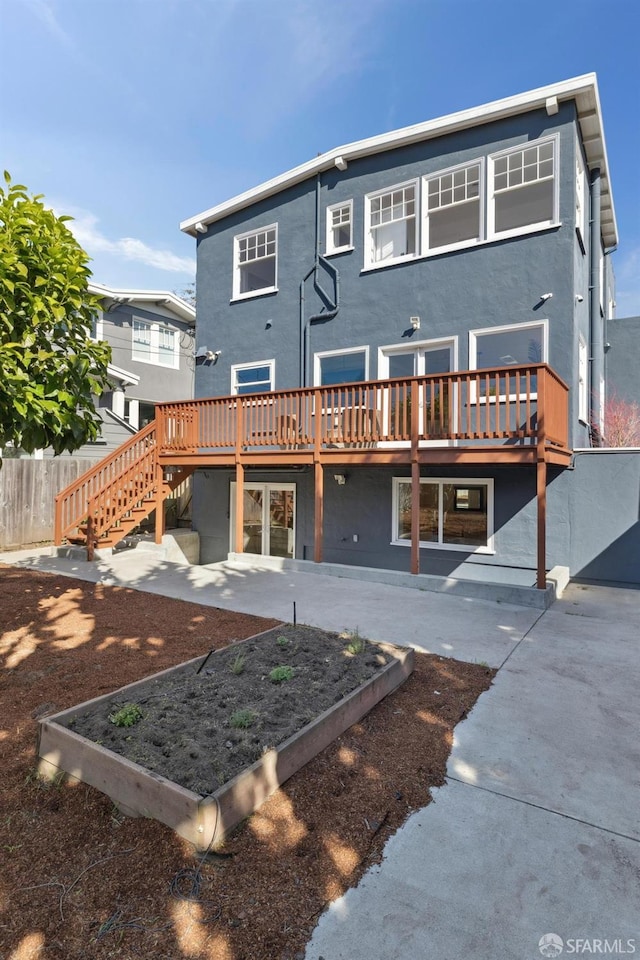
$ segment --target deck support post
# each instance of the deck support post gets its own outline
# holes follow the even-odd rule
[[[419,385],[414,379],[411,383],[410,391],[411,409],[411,574],[416,575],[420,573],[420,556],[419,552],[420,532],[420,466],[418,458],[419,442]]]
[[[537,452],[536,475],[537,510],[537,574],[536,585],[538,589],[546,590],[546,495],[547,473],[546,436],[546,393],[547,379],[542,370],[538,373],[537,394]]]
[[[163,489],[164,483],[164,479],[163,468],[156,459],[156,473],[155,484],[156,488],[155,499],[155,544],[161,544],[165,526],[164,507],[164,493]]]
[[[235,516],[235,530],[234,534],[235,552],[241,554],[244,552],[244,466],[239,460],[236,464],[236,493]]]
[[[314,563],[322,563],[323,557],[323,525],[324,503],[324,472],[322,463],[316,460],[314,464],[315,493],[314,528]]]
[[[540,589],[546,589],[546,496],[547,464],[543,457],[542,459],[538,459],[536,467],[537,491],[537,577],[536,586]]]

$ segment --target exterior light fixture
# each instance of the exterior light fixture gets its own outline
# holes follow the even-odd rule
[[[553,296],[553,292],[549,292],[542,295],[541,294],[540,300],[544,302],[552,298]]]
[[[334,480],[335,480],[337,484],[341,486],[346,484],[346,475],[343,473],[338,473],[334,474]]]
[[[420,329],[420,325],[421,321],[419,316],[410,316],[410,324],[413,330],[417,330]]]

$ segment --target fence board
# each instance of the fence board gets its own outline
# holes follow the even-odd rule
[[[54,532],[54,496],[98,462],[101,458],[64,457],[60,458],[49,458],[41,460],[25,459],[4,459],[0,471],[0,549],[25,546],[53,540]]]

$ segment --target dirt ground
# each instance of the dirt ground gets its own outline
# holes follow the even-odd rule
[[[207,862],[195,859],[189,845],[156,821],[121,817],[106,797],[90,787],[47,784],[35,777],[37,719],[273,626],[276,622],[119,588],[0,566],[0,863],[0,959],[5,960],[108,960],[299,960],[320,913],[382,856],[384,844],[411,812],[429,803],[431,787],[442,785],[454,727],[469,712],[494,675],[489,668],[421,654],[410,679],[285,784],[226,843],[222,854]]]
[[[309,626],[284,624],[245,642],[228,646],[194,668],[167,678],[166,673],[129,693],[123,692],[62,723],[81,735],[195,793],[208,796],[256,761],[269,749],[279,745],[378,672],[392,657],[361,637],[341,636]],[[292,675],[279,680],[271,671],[290,670]]]

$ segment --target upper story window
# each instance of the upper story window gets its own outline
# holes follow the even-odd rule
[[[241,395],[274,391],[274,374],[275,360],[269,360],[263,362],[231,365],[231,394],[236,395]]]
[[[234,274],[233,299],[254,296],[275,291],[277,274],[277,225],[273,224],[261,230],[239,235],[234,238]]]
[[[92,319],[91,330],[90,336],[93,341],[102,341],[104,338],[104,325],[103,318],[104,316],[102,310],[98,310],[94,315]]]
[[[554,225],[558,219],[558,196],[556,171],[557,137],[530,144],[525,147],[502,152],[489,157],[489,183],[488,238],[516,235],[530,228]]]
[[[353,243],[352,233],[353,229],[353,200],[327,207],[326,226],[326,251],[328,255],[352,249]]]
[[[176,331],[168,327],[162,326],[158,323],[134,318],[132,325],[132,359],[141,362],[159,365],[176,369],[179,368],[179,341]]]
[[[467,166],[459,167],[432,177],[425,178],[426,190],[425,235],[425,251],[441,250],[470,241],[478,241],[481,237],[481,201],[480,197],[481,163],[477,162]]]
[[[366,199],[366,222],[365,229],[368,241],[366,247],[365,266],[375,265],[383,262],[389,263],[415,256],[417,247],[417,227],[416,206],[417,184],[414,182],[398,186],[390,190],[370,195]]]

